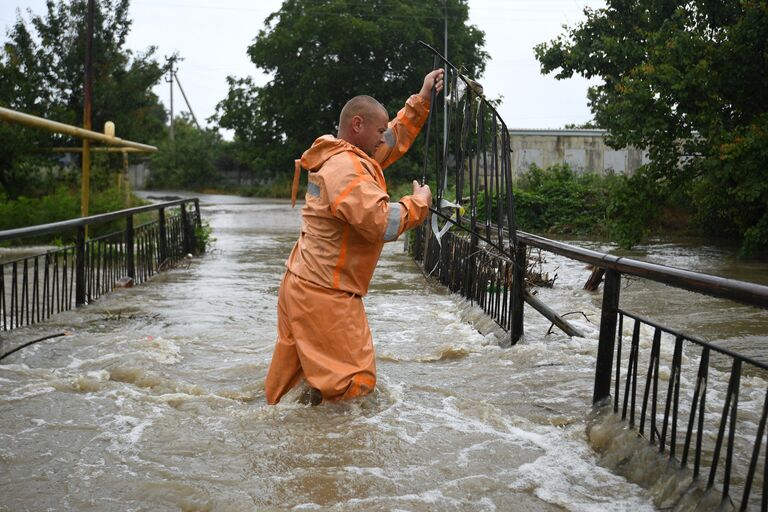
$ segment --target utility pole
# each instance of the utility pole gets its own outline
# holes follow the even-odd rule
[[[202,131],[202,130],[198,122],[182,86],[178,77],[174,71],[174,77],[189,111],[194,122],[198,129],[198,130]]]
[[[85,49],[84,78],[84,95],[83,128],[90,131],[92,127],[92,103],[93,81],[93,42],[94,22],[95,0],[88,0],[86,18]],[[90,140],[83,137],[81,164],[82,168],[81,185],[81,217],[87,217],[89,212],[89,198],[90,170],[91,166],[90,157]]]
[[[175,71],[174,66],[177,59],[176,55],[171,55],[173,56],[167,58],[169,74],[166,80],[170,86],[170,112],[169,133],[169,137],[170,141],[174,141],[174,116],[173,93],[173,84]]]

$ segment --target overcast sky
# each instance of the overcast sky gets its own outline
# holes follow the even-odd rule
[[[532,49],[536,44],[553,39],[564,31],[562,25],[571,26],[583,19],[583,6],[597,8],[605,6],[604,0],[469,0],[470,22],[486,33],[486,48],[491,58],[481,81],[489,98],[504,97],[499,112],[509,128],[560,128],[569,123],[582,123],[591,119],[586,99],[587,81],[578,77],[563,81],[542,75]],[[260,85],[269,79],[249,61],[246,51],[269,14],[278,10],[282,2],[278,0],[132,0],[130,14],[134,24],[128,40],[128,47],[139,52],[154,44],[161,58],[176,52],[184,59],[178,66],[177,74],[197,118],[202,123],[214,113],[216,104],[227,95],[226,75],[253,76]],[[6,30],[16,19],[16,9],[20,8],[25,19],[27,7],[40,14],[45,11],[45,0],[0,0],[0,23],[2,40],[6,40]],[[169,105],[169,85],[163,81],[155,90],[165,105]],[[174,108],[187,110],[177,88],[174,94]],[[425,67],[431,66],[432,58],[425,56]]]

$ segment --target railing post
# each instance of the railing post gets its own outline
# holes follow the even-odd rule
[[[76,243],[76,257],[75,280],[75,301],[76,306],[84,305],[86,301],[85,256],[85,226],[82,225],[77,228]]]
[[[621,274],[617,270],[607,269],[605,275],[604,287],[596,368],[593,397],[594,404],[610,396],[612,369],[620,293]]]
[[[186,203],[182,203],[180,207],[180,211],[182,223],[183,251],[185,255],[192,252],[195,244],[194,239],[195,235],[193,226],[191,225],[188,213],[186,209]]]
[[[126,263],[128,277],[129,277],[135,281],[136,276],[135,267],[134,244],[134,236],[133,215],[128,215],[126,218],[126,226],[124,236],[125,245]]]
[[[194,198],[194,204],[196,219],[196,227],[201,229],[202,225],[200,209],[199,200],[198,198]]]
[[[524,301],[525,285],[525,271],[527,266],[526,257],[526,245],[522,243],[518,243],[515,249],[513,275],[510,319],[511,317],[511,326],[510,333],[512,345],[516,344],[523,336],[524,326],[524,316],[523,316],[525,300]]]
[[[158,211],[159,241],[159,265],[163,265],[167,258],[166,228],[165,209],[161,207]]]

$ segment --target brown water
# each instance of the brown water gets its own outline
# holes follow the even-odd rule
[[[570,317],[588,336],[573,340],[559,334],[546,335],[549,323],[527,308],[525,341],[511,349],[498,348],[502,333],[474,307],[426,281],[398,243],[388,244],[365,302],[376,346],[379,383],[375,395],[350,403],[311,407],[300,403],[300,388],[272,408],[264,403],[263,384],[275,337],[276,291],[300,222],[287,203],[204,196],[203,216],[210,221],[217,239],[213,250],[185,268],[174,269],[137,288],[119,290],[78,311],[65,313],[44,324],[2,335],[0,350],[48,334],[66,331],[69,335],[33,345],[0,362],[0,510],[328,510],[654,510],[653,494],[601,465],[586,436],[592,389],[600,296],[579,290],[589,271],[551,257],[548,264],[559,273],[556,289],[539,292],[559,312],[581,310],[586,316]],[[737,331],[763,340],[765,318],[757,315],[758,329],[740,325]],[[764,389],[764,381],[743,383],[747,389]]]

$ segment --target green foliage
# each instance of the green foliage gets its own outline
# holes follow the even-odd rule
[[[621,176],[609,186],[609,196],[605,215],[610,237],[622,247],[628,249],[650,234],[654,228],[659,226],[662,213],[668,202],[668,196],[652,174],[642,167],[632,176]]]
[[[158,152],[153,154],[151,158],[151,167],[152,171],[149,180],[149,187],[154,188],[182,188],[190,190],[199,190],[216,185],[219,179],[219,174],[215,165],[216,159],[223,146],[220,136],[213,130],[200,130],[186,117],[182,117],[174,122],[174,141],[165,139],[158,146]]]
[[[0,231],[61,221],[80,217],[80,190],[62,186],[52,193],[36,198],[21,196],[17,199],[0,201]],[[115,211],[126,208],[125,191],[113,186],[105,189],[91,191],[88,214],[93,215]],[[90,235],[94,236],[119,230],[121,226],[119,220],[111,223],[105,224],[90,228]],[[75,232],[56,235],[55,241],[67,243],[74,241]],[[21,239],[21,243],[41,242],[50,243],[51,237]],[[138,199],[132,197],[131,201],[132,207],[141,204]]]
[[[21,15],[7,31],[7,36],[0,51],[0,104],[9,108],[61,122],[82,126],[83,114],[83,74],[86,1],[49,0],[44,16],[27,11],[28,21]],[[94,50],[93,54],[94,88],[92,111],[92,127],[99,132],[107,120],[115,122],[117,137],[146,143],[161,136],[165,119],[165,113],[157,97],[150,90],[162,78],[163,70],[153,56],[155,50],[153,46],[143,53],[136,54],[124,48],[131,24],[128,14],[129,0],[97,0],[94,27]],[[52,166],[55,158],[43,154],[29,156],[34,149],[66,145],[79,145],[79,141],[37,130],[4,123],[0,127],[0,186],[11,199],[31,192],[27,189],[33,185],[22,170],[32,165]]]
[[[601,231],[606,221],[606,213],[611,187],[616,180],[614,176],[601,177],[594,174],[580,174],[573,171],[566,164],[553,166],[545,170],[532,166],[523,176],[518,185],[515,198],[516,212],[519,226],[523,229],[545,230],[561,233],[584,234],[605,234]]]
[[[443,35],[443,3],[435,0],[425,2],[357,0],[286,0],[279,11],[268,17],[266,28],[260,31],[248,53],[255,66],[273,75],[271,81],[263,87],[256,86],[250,78],[228,77],[229,93],[218,105],[216,118],[222,127],[234,130],[235,140],[251,156],[242,160],[251,162],[262,179],[293,172],[293,162],[319,135],[336,132],[339,113],[348,99],[359,94],[368,94],[375,97],[390,109],[390,115],[399,110],[406,98],[420,89],[424,75],[431,69],[433,57],[416,43],[421,39],[440,48]],[[481,76],[487,55],[483,50],[484,33],[468,23],[467,0],[448,0],[449,52],[452,61],[465,66],[469,75]],[[418,149],[393,166],[392,172],[408,167],[407,173],[416,176]]]
[[[650,229],[660,226],[663,214],[670,203],[668,195],[660,188],[650,174],[641,170],[631,176],[610,174],[602,176],[594,173],[576,173],[563,163],[543,169],[533,165],[522,176],[514,189],[516,222],[519,229],[553,234],[585,235],[609,238],[628,249],[650,233]],[[479,219],[484,222],[485,203],[482,195],[478,202]]]
[[[196,254],[203,254],[210,248],[211,248],[217,239],[211,235],[213,231],[208,220],[203,220],[201,226],[195,226],[195,250]]]
[[[768,37],[768,4],[760,0],[739,0],[674,2],[609,0],[605,9],[585,9],[586,20],[551,42],[539,45],[534,49],[545,73],[556,72],[559,79],[578,74],[588,78],[599,77],[602,83],[589,89],[589,100],[598,125],[609,130],[613,147],[633,146],[648,148],[651,161],[646,177],[673,194],[690,194],[699,224],[711,235],[724,235],[741,239],[747,251],[766,246],[765,219],[768,214],[768,187],[764,168],[768,151],[768,55],[764,47]]]

